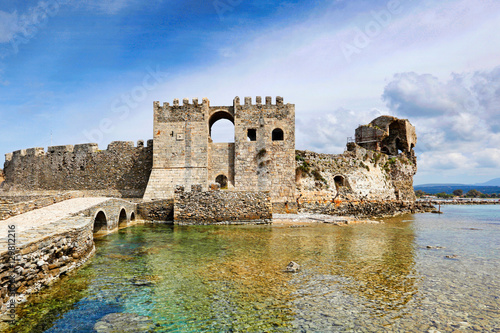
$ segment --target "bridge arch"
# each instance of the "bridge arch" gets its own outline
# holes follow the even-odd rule
[[[127,223],[128,221],[127,213],[126,212],[125,208],[121,207],[120,210],[118,221],[118,226],[120,226]]]
[[[94,218],[93,227],[93,232],[96,233],[102,231],[107,230],[108,226],[108,220],[104,211],[100,210],[95,214]]]

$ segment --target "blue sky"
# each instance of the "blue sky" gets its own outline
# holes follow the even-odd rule
[[[329,153],[342,153],[348,136],[353,136],[355,127],[383,114],[407,118],[417,127],[418,141],[416,149],[420,168],[414,183],[443,182],[482,182],[500,175],[500,2],[491,0],[422,1],[402,0],[378,1],[338,0],[296,1],[234,0],[197,1],[153,0],[147,2],[136,0],[52,0],[15,2],[2,0],[0,7],[0,154],[31,147],[96,142],[104,149],[110,141],[148,139],[152,137],[152,101],[170,102],[175,98],[209,97],[212,105],[230,105],[234,96],[284,96],[285,102],[296,103],[296,148]]]

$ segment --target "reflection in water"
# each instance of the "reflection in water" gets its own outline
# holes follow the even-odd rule
[[[97,240],[97,253],[89,265],[34,298],[34,302],[22,308],[17,326],[12,328],[11,332],[66,332],[69,328],[83,332],[92,332],[93,325],[104,315],[114,312],[134,313],[149,317],[156,323],[158,332],[169,331],[195,332],[200,331],[345,331],[361,327],[370,332],[389,330],[422,331],[437,326],[441,331],[453,330],[452,326],[439,327],[440,323],[459,319],[455,314],[446,314],[443,319],[433,312],[439,300],[429,302],[435,292],[446,292],[448,286],[443,282],[435,282],[428,274],[434,274],[434,262],[442,263],[442,255],[434,256],[421,271],[422,253],[428,254],[418,242],[423,233],[417,228],[422,222],[407,216],[384,223],[341,227],[319,224],[298,228],[282,226],[178,226],[146,225],[127,228]],[[298,274],[285,273],[284,268],[292,260],[302,265]],[[426,280],[433,281],[432,288],[427,285]],[[462,303],[454,303],[464,311]]]

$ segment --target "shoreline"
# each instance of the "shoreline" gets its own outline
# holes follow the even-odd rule
[[[434,205],[500,205],[500,200],[442,200],[444,201],[436,200],[418,200],[416,202],[418,203],[422,203]]]

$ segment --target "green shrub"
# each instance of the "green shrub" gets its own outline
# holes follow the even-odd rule
[[[315,169],[312,172],[312,174],[315,180],[320,181],[321,181],[326,184],[327,184],[327,182],[321,174],[319,170]]]
[[[257,157],[260,158],[264,157],[265,156],[267,152],[265,148],[263,148],[257,153]]]

